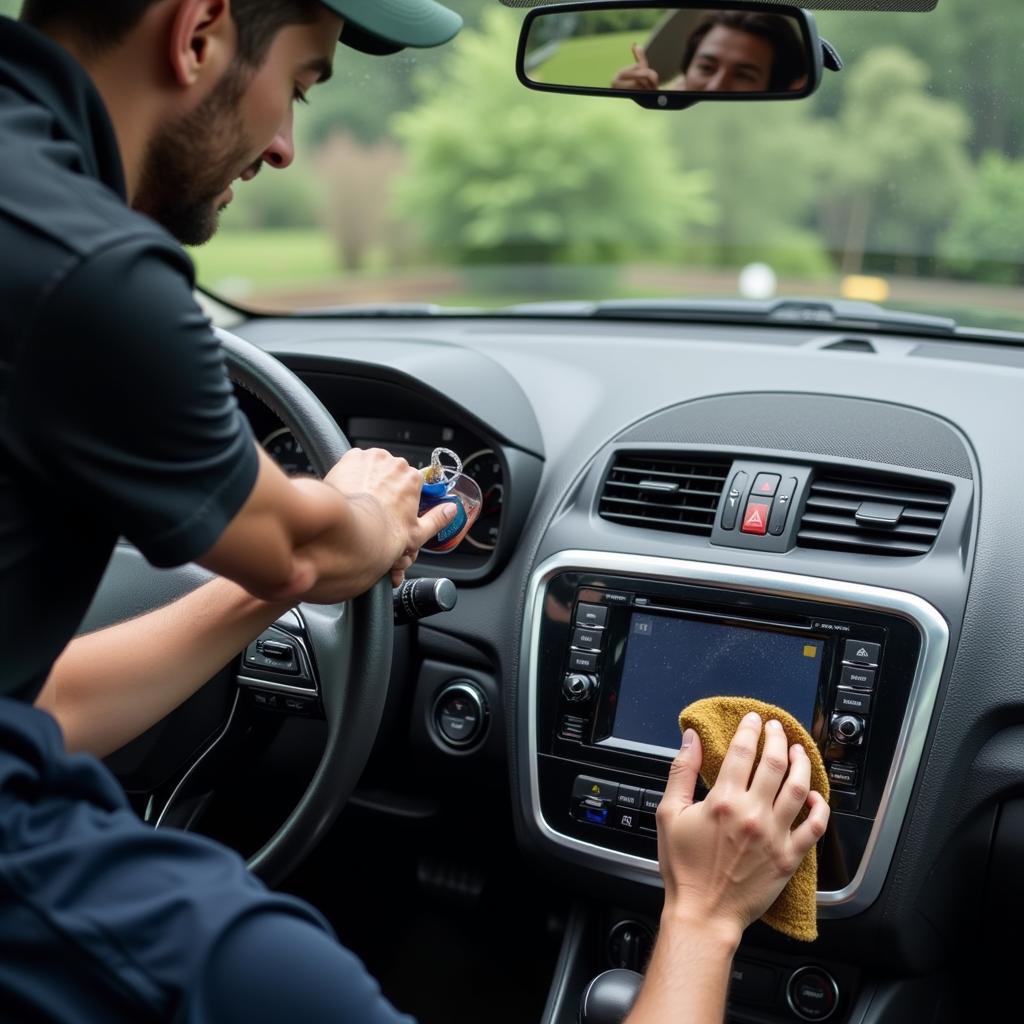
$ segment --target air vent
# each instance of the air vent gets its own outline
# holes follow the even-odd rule
[[[599,504],[599,516],[614,522],[652,529],[711,536],[717,508],[729,472],[730,462],[704,460],[682,454],[629,452],[618,454],[606,480]]]
[[[950,490],[939,486],[922,487],[908,481],[892,481],[882,478],[823,476],[813,480],[796,540],[800,546],[887,556],[916,556],[926,554],[934,544],[950,501]]]

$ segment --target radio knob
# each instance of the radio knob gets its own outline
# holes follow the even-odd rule
[[[832,721],[832,737],[841,744],[852,745],[859,743],[864,733],[864,722],[862,718],[851,715],[836,715]]]
[[[564,677],[562,689],[566,699],[571,702],[582,702],[590,699],[598,684],[597,678],[591,674],[571,673]]]

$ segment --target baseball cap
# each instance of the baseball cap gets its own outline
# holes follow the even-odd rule
[[[431,47],[441,45],[454,37],[462,26],[461,16],[434,0],[320,0],[323,4],[345,19],[340,41],[344,44],[367,53],[382,55],[396,52],[406,47]]]

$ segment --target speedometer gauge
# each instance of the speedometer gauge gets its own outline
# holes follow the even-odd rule
[[[478,518],[466,536],[465,542],[475,548],[485,551],[493,551],[497,542],[504,499],[504,478],[501,464],[493,450],[483,449],[470,455],[465,459],[463,472],[477,482],[483,495],[483,502]]]
[[[315,475],[314,469],[300,444],[288,428],[280,428],[267,436],[262,442],[262,446],[287,475],[291,476],[302,475]]]

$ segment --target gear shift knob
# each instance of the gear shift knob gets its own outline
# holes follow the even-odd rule
[[[643,975],[634,971],[623,969],[613,969],[596,976],[587,986],[581,998],[579,1013],[580,1024],[620,1024],[629,1013],[636,999],[643,981]]]

